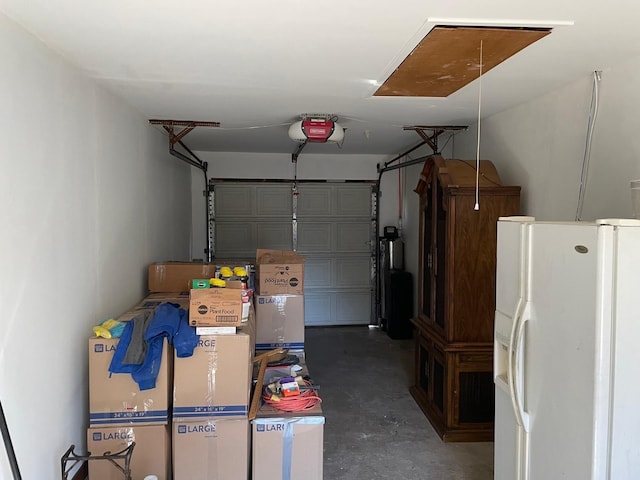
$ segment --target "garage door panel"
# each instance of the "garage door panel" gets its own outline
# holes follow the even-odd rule
[[[371,216],[371,188],[355,187],[342,186],[344,187],[337,189],[335,197],[336,201],[334,215],[341,216],[358,216],[362,217]]]
[[[341,325],[368,324],[371,319],[371,267],[372,229],[371,184],[354,182],[326,183],[298,182],[295,213],[291,182],[217,182],[214,188],[215,247],[214,258],[254,258],[257,247],[288,250],[294,249],[292,218],[296,217],[296,250],[305,257],[305,324],[310,325]]]
[[[332,188],[325,186],[303,185],[298,186],[298,215],[307,217],[330,216],[332,213],[332,204],[331,200],[332,194]]]
[[[288,185],[278,185],[274,186],[260,186],[255,188],[255,211],[258,216],[279,216],[291,218],[292,206],[291,187]]]
[[[313,293],[305,294],[305,325],[309,326],[320,325],[331,325],[335,316],[335,305],[331,304],[336,300],[333,294],[329,292],[323,293]]]
[[[254,215],[254,208],[253,189],[249,186],[239,186],[236,185],[215,191],[216,218],[227,218],[248,217]]]
[[[370,257],[363,257],[361,258],[337,258],[333,260],[335,265],[336,277],[336,286],[342,288],[369,288],[371,280],[371,262]]]
[[[336,315],[335,320],[337,324],[369,324],[371,313],[370,291],[365,292],[344,292],[335,294],[336,308]]]
[[[292,247],[292,227],[291,222],[260,222],[256,224],[257,226],[257,242],[255,246],[257,248],[285,250],[290,250]]]
[[[256,225],[248,222],[234,223],[216,223],[216,250],[222,252],[233,252],[233,255],[227,255],[227,257],[236,256],[244,256],[253,252],[253,257],[255,257],[256,234]]]
[[[302,221],[298,223],[298,250],[301,254],[310,253],[330,253],[332,250],[332,224],[327,222],[323,223],[313,223]]]
[[[335,250],[338,252],[359,252],[366,253],[370,252],[371,246],[371,226],[370,222],[350,223],[339,223],[335,225],[336,233],[336,246]]]
[[[305,289],[316,288],[331,288],[333,281],[333,277],[332,273],[333,263],[331,259],[327,258],[313,258],[307,257],[305,263],[304,283]]]

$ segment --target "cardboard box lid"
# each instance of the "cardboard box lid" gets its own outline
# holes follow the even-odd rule
[[[283,250],[258,249],[256,255],[256,264],[303,264],[305,261],[305,257],[293,251]]]

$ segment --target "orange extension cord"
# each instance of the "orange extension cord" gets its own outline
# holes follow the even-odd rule
[[[279,400],[272,400],[273,395],[268,386],[265,386],[262,398],[265,403],[279,410],[290,412],[295,412],[307,410],[310,410],[322,401],[320,397],[315,392],[315,390],[311,389],[303,391],[298,395],[288,397],[282,396],[278,396]],[[309,381],[304,379],[305,386],[312,386],[313,384]]]

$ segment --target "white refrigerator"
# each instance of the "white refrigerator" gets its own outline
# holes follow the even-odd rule
[[[640,220],[612,219],[590,222],[537,222],[531,217],[506,217],[498,221],[494,372],[495,390],[495,438],[494,479],[499,480],[615,480],[640,479]]]

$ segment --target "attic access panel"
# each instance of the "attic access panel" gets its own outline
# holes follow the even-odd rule
[[[373,96],[399,96],[446,97],[478,78],[480,45],[482,39],[483,57],[483,74],[531,44],[551,33],[551,28],[510,28],[435,26],[384,83],[379,88]]]

